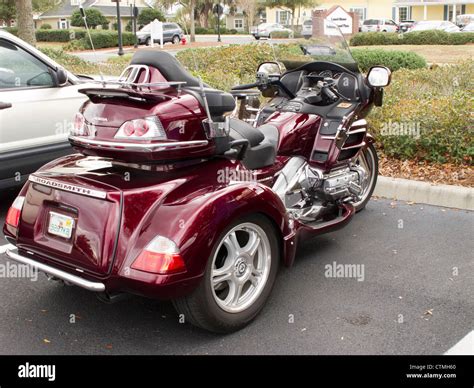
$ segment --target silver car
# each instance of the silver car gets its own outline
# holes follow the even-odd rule
[[[38,50],[8,32],[0,30],[0,189],[16,185],[25,181],[28,175],[47,162],[73,151],[66,139],[76,113],[87,97],[77,91],[85,86],[79,78],[69,72]]]
[[[293,32],[291,29],[287,28],[280,24],[276,23],[263,23],[252,29],[251,34],[258,40],[261,38],[268,38],[268,39],[272,38],[272,34],[276,32],[287,32],[290,38],[291,36],[292,38]]]

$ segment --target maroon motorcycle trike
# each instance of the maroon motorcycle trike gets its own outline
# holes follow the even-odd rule
[[[31,175],[8,212],[3,234],[16,248],[6,251],[8,258],[34,267],[47,274],[49,278],[96,292],[103,301],[111,301],[126,293],[171,300],[185,321],[211,331],[223,333],[241,329],[257,315],[270,295],[280,265],[292,266],[299,240],[342,228],[367,204],[375,187],[378,171],[377,155],[365,119],[373,105],[382,105],[383,88],[390,83],[390,71],[384,67],[373,67],[366,76],[361,73],[338,29],[325,22],[322,34],[300,44],[301,54],[278,58],[279,46],[273,46],[277,61],[260,64],[255,83],[236,87],[229,93],[213,89],[193,76],[170,53],[154,50],[138,50],[118,81],[98,83],[81,90],[89,98],[77,115],[69,141],[78,153],[52,161]],[[258,109],[254,105],[256,91],[267,98]]]

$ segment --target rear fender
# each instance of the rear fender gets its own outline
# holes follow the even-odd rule
[[[170,201],[165,200],[151,212],[147,216],[141,223],[136,242],[132,243],[125,260],[121,263],[115,263],[121,267],[116,270],[125,275],[138,255],[156,235],[164,236],[174,241],[179,247],[186,266],[186,273],[170,275],[167,281],[181,281],[193,278],[200,278],[205,271],[207,262],[210,257],[214,246],[223,230],[235,220],[246,215],[258,213],[270,220],[274,226],[277,237],[281,243],[280,247],[284,264],[288,266],[292,264],[296,247],[296,240],[290,226],[289,220],[283,204],[278,196],[269,188],[259,183],[250,183],[246,182],[233,184],[229,186],[215,187],[213,191],[206,190],[200,195],[196,195],[190,200],[175,197]],[[168,198],[173,197],[172,193],[168,193]],[[182,190],[183,186],[176,189]],[[158,277],[165,281],[164,277]]]

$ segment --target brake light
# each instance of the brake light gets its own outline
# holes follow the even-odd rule
[[[25,198],[26,197],[20,196],[18,196],[14,201],[10,208],[9,208],[6,219],[6,224],[7,224],[15,228],[18,228],[20,217],[24,202]]]
[[[88,134],[88,129],[84,117],[79,111],[75,116],[73,129],[71,131],[71,135],[74,136],[87,136]]]
[[[134,269],[146,272],[164,274],[179,272],[185,270],[185,264],[178,248],[175,243],[171,240],[162,236],[158,236],[153,239],[135,260],[131,267]]]
[[[167,139],[165,131],[159,119],[155,116],[150,116],[143,119],[136,119],[128,121],[122,124],[122,125],[117,132],[114,138],[118,139],[141,140],[163,140]]]

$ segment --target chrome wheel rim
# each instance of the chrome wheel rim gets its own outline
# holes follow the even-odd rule
[[[359,201],[353,204],[356,208],[364,202],[370,194],[375,178],[374,165],[375,167],[375,157],[371,149],[367,148],[365,151],[361,152],[354,164],[358,166],[363,169],[366,173],[365,179],[361,182],[362,192],[359,197],[361,197]]]
[[[239,313],[251,307],[260,296],[268,280],[271,266],[271,252],[269,239],[264,230],[258,225],[251,223],[243,223],[229,231],[220,242],[213,259],[211,274],[211,286],[214,299],[218,306],[223,310],[230,313]]]

